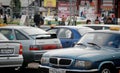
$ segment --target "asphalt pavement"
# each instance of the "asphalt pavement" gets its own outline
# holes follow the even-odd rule
[[[16,70],[11,69],[7,68],[2,68],[1,70],[0,68],[0,73],[41,73],[39,69],[28,69]]]

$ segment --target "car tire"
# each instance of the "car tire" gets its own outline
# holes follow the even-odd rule
[[[115,70],[116,69],[112,66],[106,65],[107,66],[102,66],[99,72],[100,73],[116,73]]]

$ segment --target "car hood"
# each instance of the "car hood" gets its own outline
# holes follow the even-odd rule
[[[109,50],[111,49],[107,50],[109,49],[105,50],[107,49],[100,49],[100,50],[88,48],[63,48],[65,49],[53,50],[45,53],[44,56],[51,57],[56,57],[65,58],[80,59],[85,60],[83,59],[88,60],[92,60],[90,61],[94,60],[92,61],[99,60],[109,58],[111,58],[116,54],[114,53],[119,54],[119,52],[114,50]]]

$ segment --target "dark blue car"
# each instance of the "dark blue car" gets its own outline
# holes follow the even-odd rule
[[[93,72],[104,73],[118,73],[116,72],[120,67],[120,32],[118,31],[102,30],[98,30],[100,31],[96,31],[90,32],[84,35],[77,44],[73,47],[65,49],[62,49],[50,51],[45,53],[41,59],[41,63],[40,68],[43,73],[76,73],[84,73],[89,72],[89,73]]]
[[[62,44],[63,48],[73,47],[75,43],[79,42],[78,41],[86,32],[93,31],[93,29],[88,27],[76,26],[57,26],[53,27],[47,30],[48,32],[57,34],[57,38],[59,38]]]

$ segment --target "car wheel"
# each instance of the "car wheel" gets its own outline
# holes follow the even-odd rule
[[[98,73],[115,73],[115,69],[111,66],[103,66],[100,70],[100,72]]]

